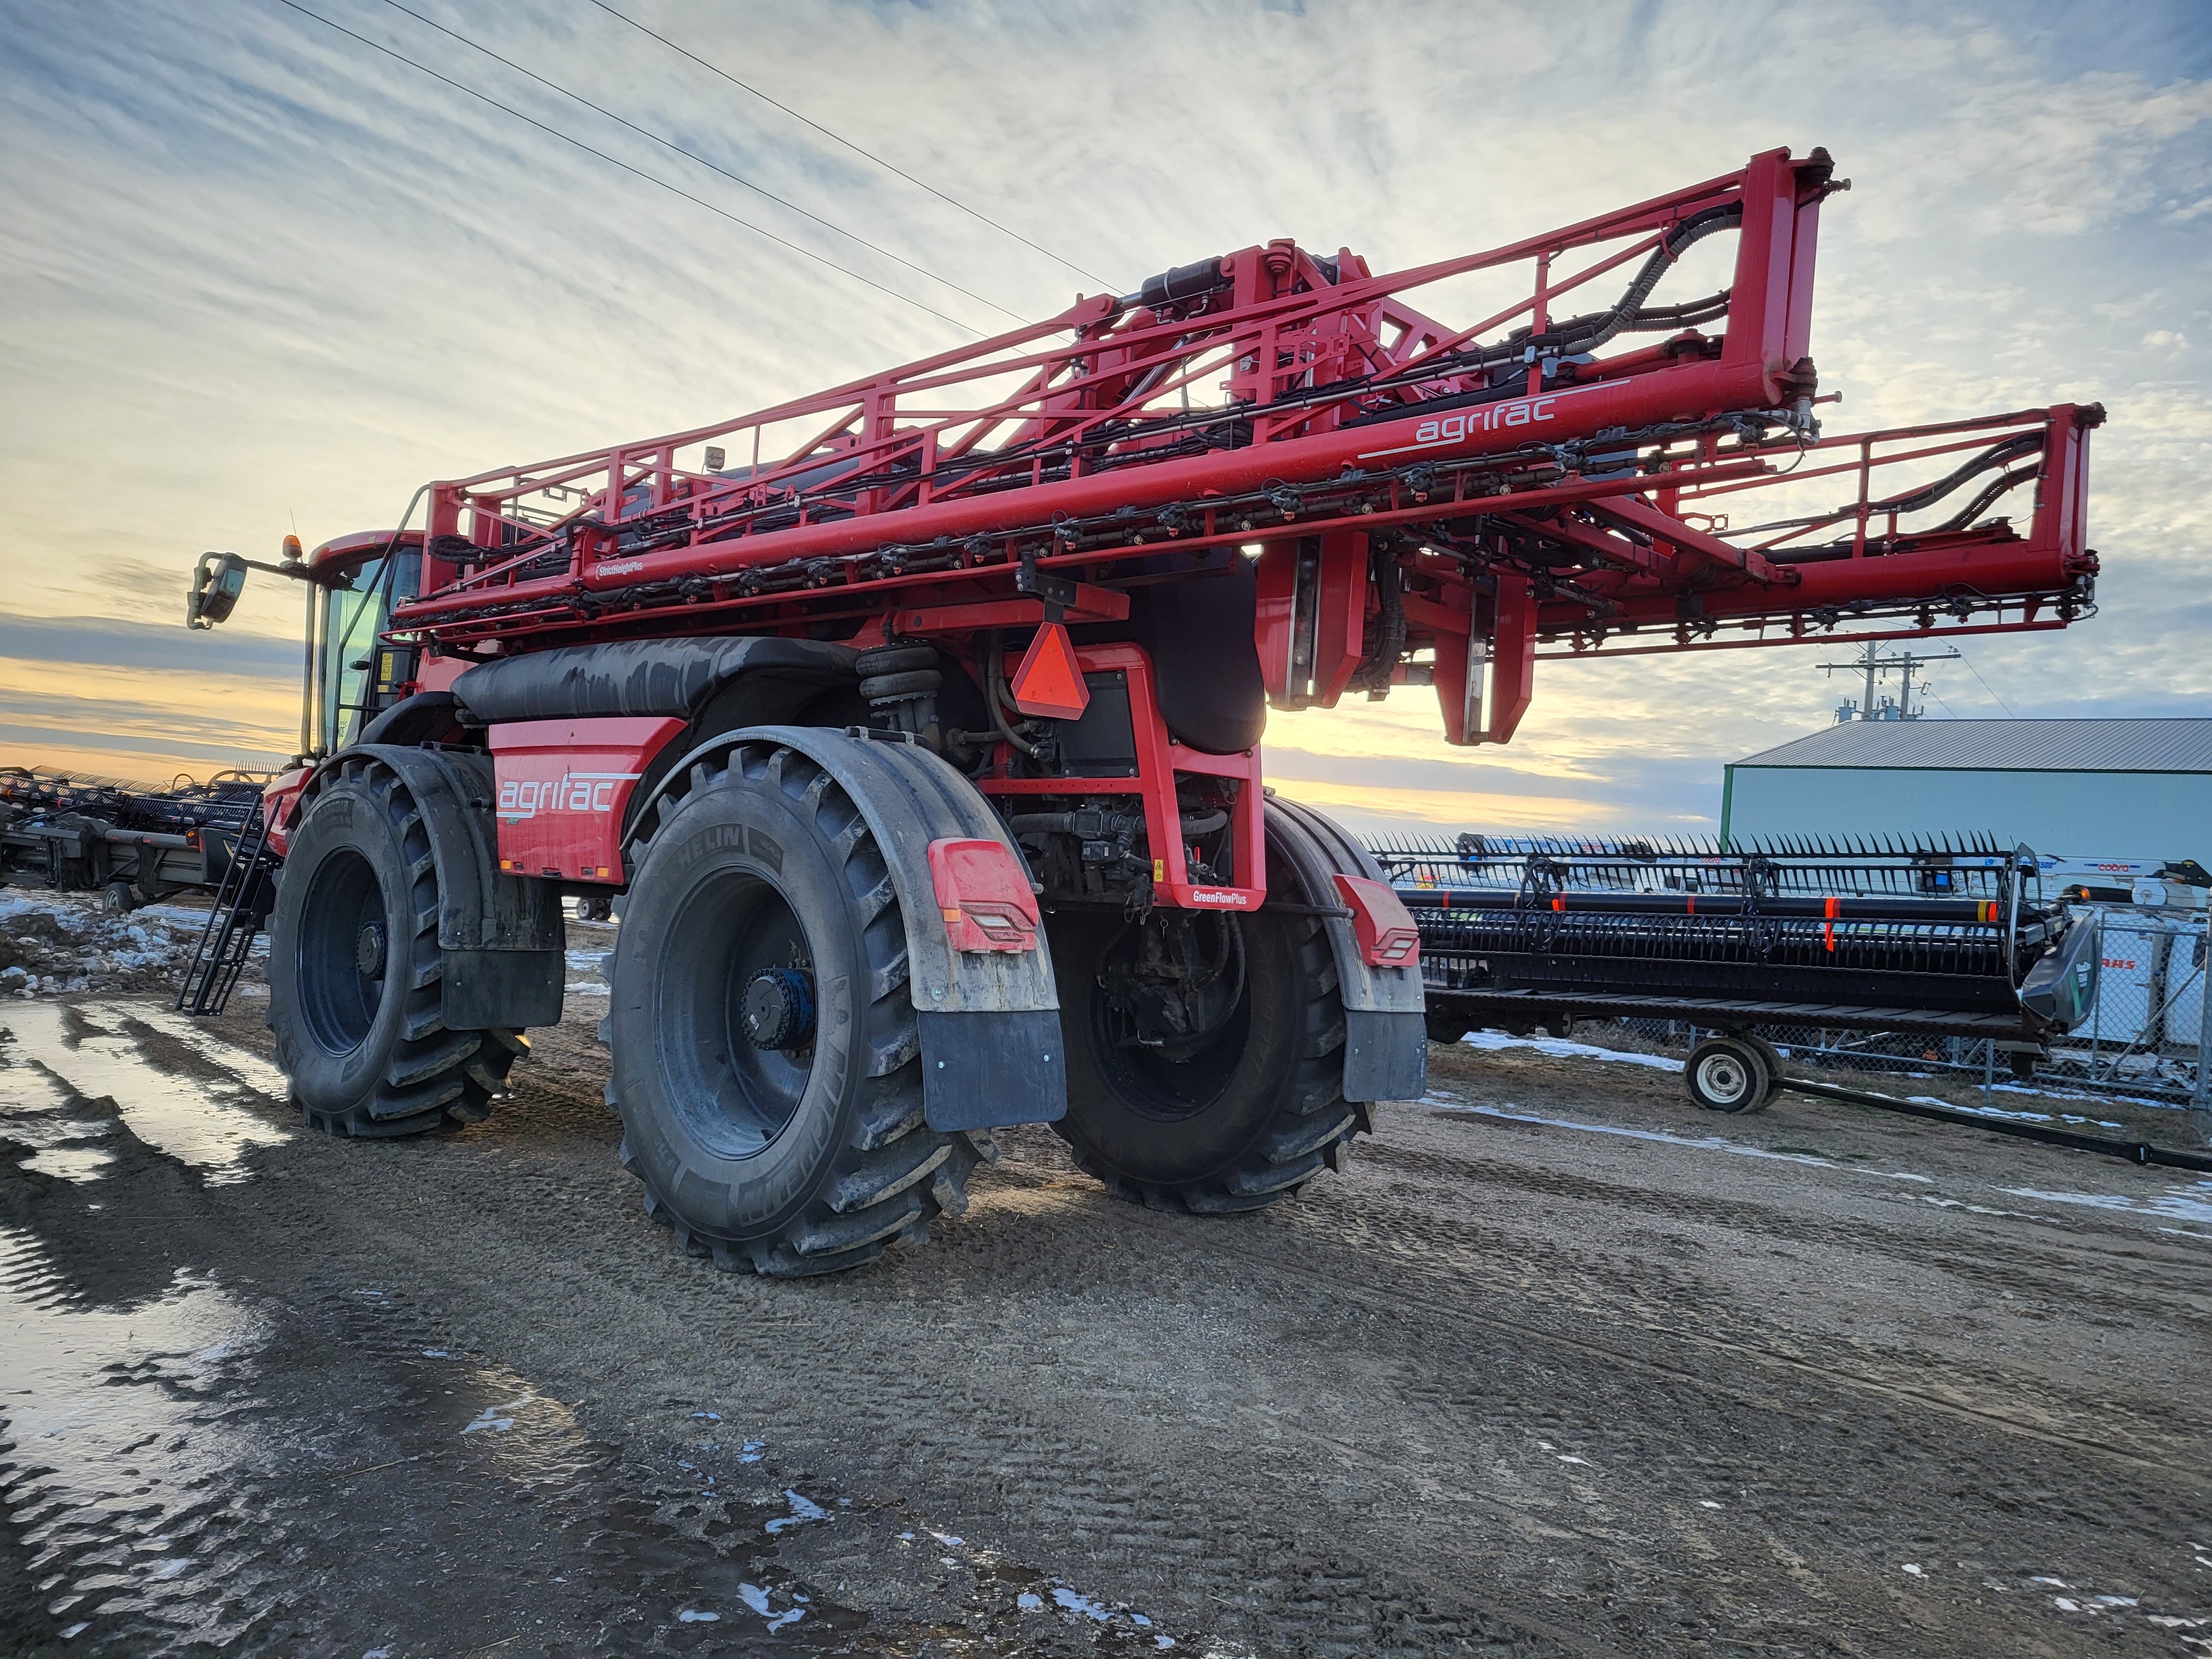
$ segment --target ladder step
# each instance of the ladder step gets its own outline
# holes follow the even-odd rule
[[[242,827],[174,1004],[178,1011],[197,1016],[220,1015],[251,957],[252,944],[260,933],[265,913],[256,902],[279,861],[268,845],[268,813],[257,810]]]

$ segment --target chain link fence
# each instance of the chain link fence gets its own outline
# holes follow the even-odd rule
[[[2207,1046],[2206,964],[2212,953],[2212,919],[2204,913],[2100,904],[2092,908],[2102,931],[2098,998],[2090,1018],[2039,1054],[1991,1039],[1775,1024],[1749,1028],[1796,1066],[1844,1082],[1857,1076],[1881,1088],[1905,1085],[1989,1095],[2029,1093],[2106,1098],[2190,1109],[2199,1134],[2212,1142],[2212,1078],[2202,1060]],[[1711,1030],[1680,1021],[1626,1019],[1575,1023],[1573,1038],[1593,1046],[1683,1056]]]

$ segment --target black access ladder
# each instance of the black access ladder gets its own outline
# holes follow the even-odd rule
[[[174,1004],[179,1012],[196,1016],[221,1015],[246,964],[270,908],[279,858],[268,839],[269,811],[255,809],[242,825],[229,862],[216,888],[213,905]]]

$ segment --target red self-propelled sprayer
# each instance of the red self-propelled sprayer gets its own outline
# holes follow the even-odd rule
[[[1507,741],[1543,659],[2064,627],[2089,608],[2098,561],[2083,544],[2087,436],[2102,411],[2067,405],[1846,437],[1823,434],[1811,345],[1815,234],[1832,162],[1776,149],[1723,176],[1501,248],[1391,275],[1280,240],[1182,266],[1028,327],[733,421],[423,487],[400,527],[338,538],[281,568],[313,583],[302,763],[271,791],[271,1025],[309,1119],[351,1133],[404,1133],[482,1116],[532,1027],[559,1018],[562,896],[623,899],[605,1035],[627,1163],[683,1241],[734,1267],[802,1273],[862,1262],[964,1206],[963,1180],[1000,1125],[1053,1121],[1085,1168],[1124,1196],[1207,1213],[1261,1207],[1340,1162],[1374,1101],[1419,1096],[1425,1061],[1416,931],[1363,849],[1323,817],[1263,789],[1265,714],[1432,685],[1448,742]],[[1734,279],[1715,294],[1662,301],[1668,276],[1696,243],[1733,239]],[[1488,284],[1512,290],[1473,322],[1440,322],[1412,299]],[[226,613],[246,562],[209,555],[194,594],[197,619]]]

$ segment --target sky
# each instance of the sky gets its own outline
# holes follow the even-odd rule
[[[692,53],[972,210],[966,212],[581,0],[302,0],[319,15],[544,124],[532,126],[275,0],[0,3],[0,759],[142,780],[280,760],[297,741],[299,592],[258,577],[227,628],[191,635],[180,624],[189,568],[204,548],[274,558],[280,542],[389,526],[421,483],[726,418],[958,343],[1006,319],[1053,314],[1083,293],[1284,234],[1391,270],[1479,250],[1731,169],[1760,149],[1827,147],[1854,187],[1824,209],[1813,341],[1833,431],[2101,400],[2091,473],[2090,538],[2104,557],[2099,616],[2065,633],[1978,638],[1934,673],[1935,717],[2205,714],[2212,677],[2212,12],[2201,4],[1485,3],[743,3],[608,0]],[[1272,779],[1367,831],[1711,833],[1724,763],[1822,726],[1853,684],[1820,672],[1832,647],[1540,665],[1535,704],[1510,746],[1449,749],[1427,692],[1270,718]],[[457,33],[954,284],[951,288],[663,149],[453,38]]]

